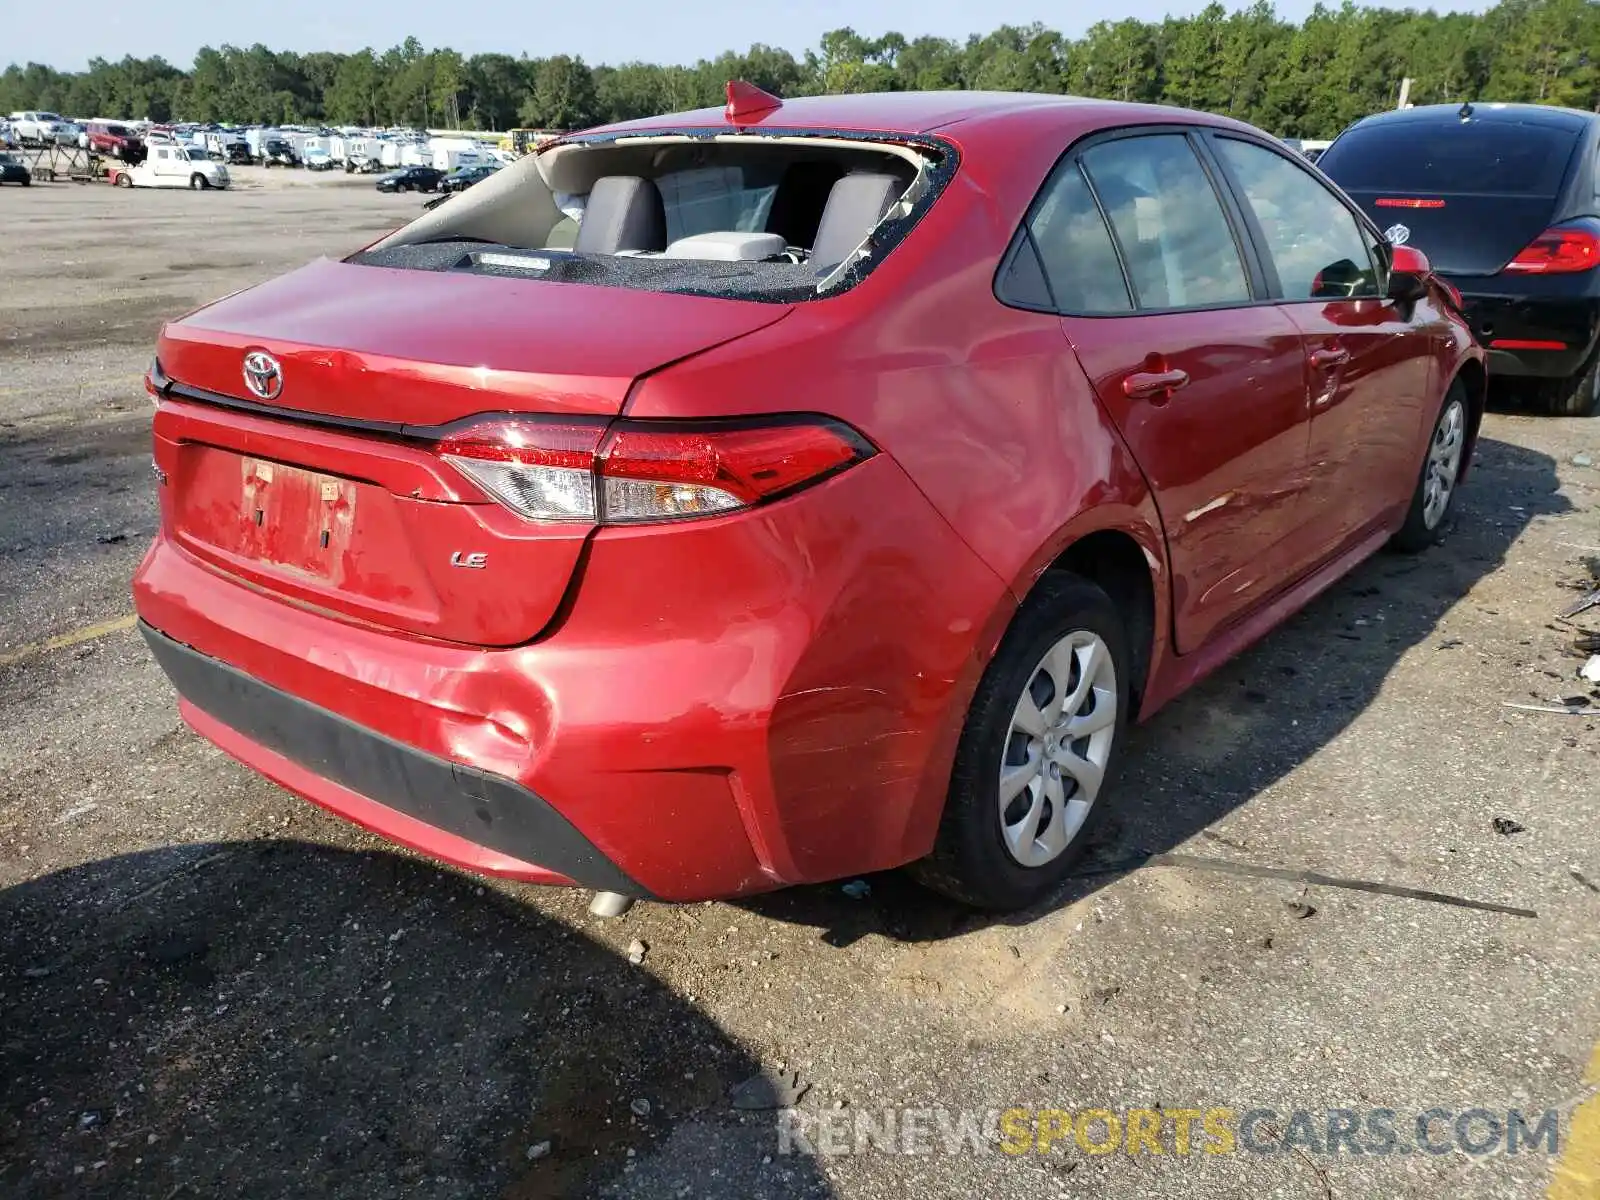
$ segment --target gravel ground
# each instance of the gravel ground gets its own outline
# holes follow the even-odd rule
[[[0,1191],[9,1196],[797,1197],[1538,1197],[1553,1175],[1550,1154],[1323,1154],[1289,1118],[1293,1110],[1367,1109],[1416,1112],[1574,1108],[1600,1029],[1600,848],[1594,816],[1600,719],[1504,709],[1581,693],[1571,626],[1555,620],[1600,544],[1599,422],[1493,414],[1451,538],[1415,560],[1382,556],[1137,734],[1093,874],[1043,910],[1003,922],[972,916],[887,875],[859,899],[835,886],[797,890],[739,905],[641,906],[621,921],[590,920],[583,895],[477,880],[396,850],[297,801],[222,757],[179,724],[172,693],[128,625],[127,581],[155,524],[141,375],[160,319],[319,255],[353,250],[417,211],[416,197],[380,197],[360,181],[280,175],[222,195],[59,185],[0,193],[0,1034]],[[1275,1109],[1253,1153],[1211,1154],[1086,1154],[1069,1135],[1052,1153],[1012,1155],[984,1137],[944,1147],[940,1125],[1019,1106],[1030,1109]],[[802,1131],[843,1154],[784,1154],[775,1113],[731,1109],[728,1090],[762,1071],[799,1073]],[[1241,864],[1373,881],[1536,912],[1526,916],[1218,869]],[[854,1138],[892,1107],[943,1111],[901,1119],[893,1149]]]

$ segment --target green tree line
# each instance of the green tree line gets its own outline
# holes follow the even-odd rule
[[[0,112],[41,107],[71,115],[204,121],[438,126],[483,129],[575,127],[721,103],[725,81],[741,77],[783,97],[840,92],[969,88],[1064,93],[1180,105],[1234,115],[1286,136],[1329,137],[1359,115],[1394,106],[1402,78],[1410,76],[1414,103],[1474,100],[1533,101],[1600,111],[1600,0],[1505,0],[1479,15],[1318,4],[1300,24],[1282,20],[1267,0],[1233,12],[1214,2],[1193,17],[1098,22],[1077,40],[1041,25],[1007,26],[960,41],[935,37],[865,37],[848,28],[829,32],[803,56],[761,45],[688,66],[642,63],[592,66],[568,54],[534,57],[425,48],[413,37],[386,51],[293,53],[260,46],[202,48],[188,72],[159,59],[92,60],[84,72],[63,72],[38,63],[11,64],[0,77]]]

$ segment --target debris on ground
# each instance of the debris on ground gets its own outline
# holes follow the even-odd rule
[[[636,966],[642,964],[649,947],[640,940],[634,939],[629,945],[627,951],[628,962]]]
[[[1600,605],[1600,587],[1586,594],[1586,595],[1563,611],[1560,615],[1564,618],[1570,618],[1578,615],[1592,608]]]
[[[1587,467],[1594,465],[1594,460],[1592,456],[1586,452],[1580,452],[1572,456],[1571,460],[1574,466]]]
[[[1525,919],[1536,919],[1539,914],[1535,910],[1380,882],[1331,876],[1321,872],[1267,866],[1172,852],[1147,853],[1139,857],[1096,865],[1090,873],[1080,869],[1068,878],[1082,878],[1092,873],[1098,875],[1123,873],[1148,867],[1165,866],[1213,871],[1253,878],[1275,879],[1321,887],[1330,887],[1436,903],[1478,911],[1494,912]],[[1084,925],[1081,921],[1076,928],[1080,933]]]
[[[1463,639],[1459,638],[1449,638],[1442,641],[1437,645],[1436,649],[1445,650],[1459,648],[1465,644]]]
[[[865,899],[870,895],[871,889],[870,884],[864,880],[857,879],[842,885],[841,890],[845,895],[852,899],[861,900]]]
[[[637,1117],[644,1118],[649,1116],[652,1108],[649,1100],[644,1098],[636,1098],[630,1104],[630,1111]]]
[[[1586,594],[1559,615],[1563,618],[1571,618],[1600,605],[1600,586],[1594,586],[1600,583],[1600,557],[1586,557],[1583,561],[1590,577],[1589,581],[1576,585],[1581,590],[1588,588]]]
[[[1538,713],[1550,713],[1560,715],[1594,715],[1586,702],[1582,705],[1566,705],[1562,706],[1530,704],[1511,702],[1503,702],[1501,707],[1522,711]]]
[[[552,1145],[548,1139],[531,1145],[527,1148],[525,1156],[530,1162],[546,1157],[551,1153]]]
[[[798,1071],[786,1071],[777,1073],[764,1071],[738,1084],[730,1093],[731,1108],[743,1111],[760,1111],[793,1107],[809,1090],[810,1084],[801,1082]]]
[[[1511,836],[1525,832],[1527,827],[1515,820],[1507,817],[1500,816],[1493,818],[1492,824],[1495,831],[1502,836]]]
[[[1302,901],[1288,901],[1286,904],[1291,914],[1297,918],[1303,920],[1308,919],[1316,915],[1318,911],[1316,907]]]
[[[1600,683],[1600,654],[1594,654],[1580,670],[1580,676],[1586,680],[1596,683]]]

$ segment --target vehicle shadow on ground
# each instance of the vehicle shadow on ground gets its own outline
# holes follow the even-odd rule
[[[731,1113],[727,1091],[759,1068],[715,1023],[616,951],[474,881],[389,852],[350,853],[288,840],[178,847],[122,856],[59,872],[0,892],[0,1192],[9,1197],[319,1197],[538,1198],[649,1194],[634,1187],[663,1171],[646,1153],[674,1135],[716,1139],[721,1183],[696,1182],[694,1195],[781,1198],[830,1194],[808,1159],[777,1156],[772,1113]]]
[[[1197,837],[1333,741],[1370,705],[1401,654],[1429,639],[1442,617],[1483,578],[1496,570],[1532,519],[1570,511],[1549,455],[1484,438],[1444,540],[1416,557],[1381,552],[1249,651],[1131,732],[1109,812],[1078,875],[1048,901],[1030,911],[1003,917],[977,913],[924,891],[899,872],[874,877],[870,902],[851,900],[837,884],[787,890],[742,902],[766,917],[823,928],[828,942],[843,945],[875,932],[902,941],[922,942],[960,935],[999,921],[1021,924],[1085,898],[1127,872],[1113,866],[1174,850]],[[1224,844],[1199,851],[1252,863],[1258,856]],[[1337,863],[1287,864],[1346,875]],[[1426,736],[1425,714],[1419,714],[1418,737]],[[1442,646],[1440,653],[1471,653]]]

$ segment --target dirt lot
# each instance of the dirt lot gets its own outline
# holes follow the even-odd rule
[[[1581,693],[1570,627],[1554,621],[1599,539],[1600,423],[1493,414],[1452,537],[1416,560],[1381,556],[1249,655],[1138,731],[1097,868],[1047,909],[1000,923],[966,914],[889,875],[860,899],[826,886],[739,905],[643,906],[618,922],[590,920],[581,894],[489,883],[435,867],[340,824],[231,763],[180,726],[171,692],[130,626],[127,581],[155,524],[141,375],[160,319],[319,255],[350,250],[416,212],[419,202],[339,180],[206,194],[50,186],[0,193],[0,1061],[0,1192],[13,1197],[795,1197],[1539,1197],[1556,1168],[1550,1153],[1326,1153],[1326,1109],[1395,1109],[1405,1150],[1416,1113],[1562,1109],[1560,1148],[1575,1167],[1587,1152],[1570,1122],[1600,1030],[1599,720],[1503,708]],[[1011,1108],[1275,1110],[1233,1154],[1088,1154],[1069,1136],[1049,1154],[1008,1155],[992,1142],[943,1144],[941,1124]],[[733,1110],[727,1091],[761,1070],[799,1072],[808,1131],[834,1121],[834,1156],[782,1154],[774,1113]],[[1531,911],[1531,916],[1225,871],[1227,864],[1323,872]],[[900,1118],[898,1153],[844,1135],[898,1107],[946,1112]]]

